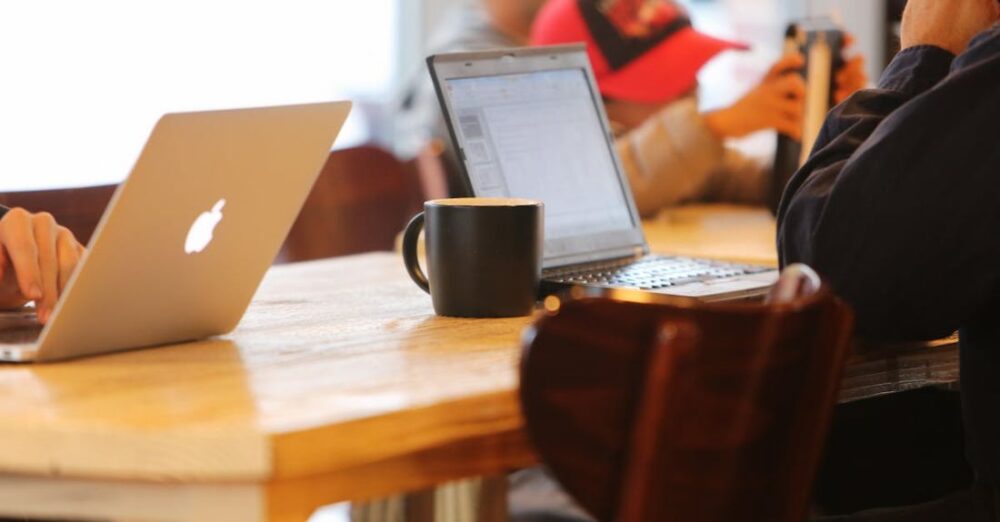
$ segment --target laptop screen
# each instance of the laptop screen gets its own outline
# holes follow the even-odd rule
[[[521,74],[448,80],[446,87],[450,90],[471,183],[477,196],[532,198],[545,202],[545,238],[559,239],[601,232],[632,229],[633,224],[600,121],[583,70],[564,69]]]
[[[613,141],[607,133],[604,117],[586,68],[573,66],[575,62],[556,62],[541,68],[532,63],[537,57],[527,56],[521,60],[484,54],[484,62],[496,61],[511,69],[493,75],[490,67],[437,78],[445,102],[453,133],[473,194],[478,197],[514,197],[542,200],[545,205],[545,256],[547,268],[555,258],[579,260],[602,258],[598,251],[616,247],[635,247],[644,241],[634,233],[638,227],[628,190],[617,167]],[[517,71],[517,61],[523,61],[526,71]]]

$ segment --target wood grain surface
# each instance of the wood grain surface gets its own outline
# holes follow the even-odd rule
[[[0,471],[158,480],[253,480],[307,475],[374,462],[436,446],[519,428],[517,403],[506,400],[515,390],[519,331],[531,319],[467,320],[434,317],[428,297],[409,281],[394,254],[370,255],[278,267],[271,270],[239,329],[223,339],[105,356],[52,365],[6,366],[0,369],[0,437],[7,442],[0,450]]]
[[[776,236],[776,225],[773,217],[767,209],[724,204],[685,206],[666,210],[643,225],[647,240],[654,252],[719,259],[777,267]]]

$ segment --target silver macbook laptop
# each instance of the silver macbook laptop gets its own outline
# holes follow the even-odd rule
[[[725,300],[760,297],[777,278],[776,269],[689,258],[650,255],[626,176],[615,151],[614,140],[583,45],[562,46],[434,55],[427,60],[464,174],[469,194],[478,197],[511,197],[535,199],[545,202],[544,291],[551,292],[570,285],[641,289],[708,300]]]
[[[55,360],[198,339],[230,332],[238,324],[327,159],[333,143],[349,113],[349,101],[306,105],[164,115],[155,127],[130,176],[118,189],[93,237],[88,252],[43,329],[29,312],[0,313],[0,360],[16,362]]]

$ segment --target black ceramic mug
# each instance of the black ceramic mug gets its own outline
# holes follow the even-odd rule
[[[427,201],[423,211],[413,218],[406,227],[402,246],[405,265],[413,281],[431,295],[435,311],[438,315],[460,317],[508,317],[529,315],[533,309],[540,278],[543,242],[543,204],[535,200],[495,198],[458,198]],[[428,276],[420,269],[417,253],[417,240],[422,228],[426,228],[425,237]]]

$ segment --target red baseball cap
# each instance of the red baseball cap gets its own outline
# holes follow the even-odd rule
[[[745,44],[715,38],[695,30],[683,9],[668,0],[550,0],[539,13],[532,27],[531,45],[550,45],[580,42],[584,43],[602,95],[612,98],[643,103],[664,103],[677,98],[696,86],[698,72],[704,64],[721,52],[729,49],[744,50],[750,48]]]

